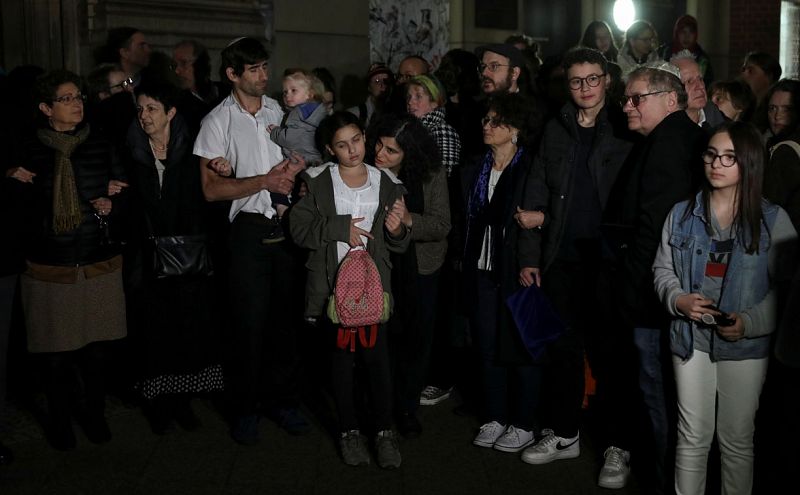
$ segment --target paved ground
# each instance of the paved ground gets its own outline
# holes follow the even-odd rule
[[[581,442],[582,453],[578,459],[560,461],[544,466],[531,466],[521,462],[519,456],[471,446],[471,439],[477,426],[476,418],[453,415],[454,400],[422,409],[420,416],[426,431],[420,439],[402,441],[403,466],[395,471],[384,471],[373,465],[362,468],[348,467],[341,462],[333,439],[324,425],[330,421],[321,415],[314,416],[315,430],[304,437],[292,437],[265,419],[260,424],[261,443],[253,447],[238,446],[228,437],[226,427],[210,401],[198,399],[192,404],[203,425],[200,430],[190,433],[177,429],[163,436],[153,435],[139,408],[127,408],[114,398],[110,398],[107,414],[114,437],[110,443],[100,446],[89,443],[76,425],[78,448],[70,452],[57,452],[47,445],[37,422],[27,408],[11,402],[4,419],[12,427],[0,437],[16,454],[17,460],[9,466],[0,466],[0,494],[299,494],[475,494],[488,495],[543,494],[640,493],[635,479],[623,490],[611,491],[596,487],[597,464],[596,453],[585,434]]]

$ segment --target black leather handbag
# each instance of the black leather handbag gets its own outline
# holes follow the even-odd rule
[[[148,245],[150,253],[150,273],[154,278],[159,279],[181,276],[210,276],[214,274],[213,266],[209,249],[207,236],[203,234],[164,236],[156,236],[149,216],[145,215],[146,223],[149,235],[148,240]]]
[[[158,236],[150,237],[153,249],[153,259],[152,272],[156,278],[162,279],[170,277],[191,275],[202,276],[211,276],[214,272],[208,245],[208,241],[206,235],[186,235],[182,236]]]

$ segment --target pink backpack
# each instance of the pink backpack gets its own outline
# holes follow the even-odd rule
[[[378,324],[387,321],[389,317],[389,294],[383,290],[380,275],[374,261],[367,251],[362,249],[356,250],[351,249],[342,261],[338,269],[333,295],[329,299],[327,314],[333,323],[340,325],[338,343],[340,348],[345,348],[350,345],[351,351],[355,351],[356,333],[358,333],[363,347],[370,348],[374,346]],[[366,337],[366,327],[370,327],[370,337]]]

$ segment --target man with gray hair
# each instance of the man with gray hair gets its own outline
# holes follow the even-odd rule
[[[623,226],[614,240],[621,257],[618,296],[622,322],[634,330],[634,340],[639,356],[639,382],[654,434],[654,486],[646,492],[661,493],[667,488],[670,471],[667,467],[670,425],[674,423],[669,418],[666,395],[669,388],[664,383],[670,374],[661,372],[669,363],[668,347],[661,344],[667,336],[668,316],[655,294],[651,267],[660,241],[662,226],[672,206],[695,191],[703,171],[700,155],[707,143],[706,133],[686,115],[687,95],[676,66],[665,62],[654,62],[634,70],[629,76],[624,95],[623,110],[627,116],[629,129],[645,137],[631,153],[613,189],[606,212],[606,222]]]
[[[670,57],[670,63],[678,68],[680,72],[680,77],[688,97],[686,112],[692,120],[708,132],[712,131],[726,120],[714,103],[709,100],[700,68],[693,55],[689,50],[683,50]]]

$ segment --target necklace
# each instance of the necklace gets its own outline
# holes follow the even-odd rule
[[[166,144],[162,145],[161,147],[157,146],[153,140],[149,138],[149,143],[153,151],[160,152],[164,152],[168,149],[168,145]]]

